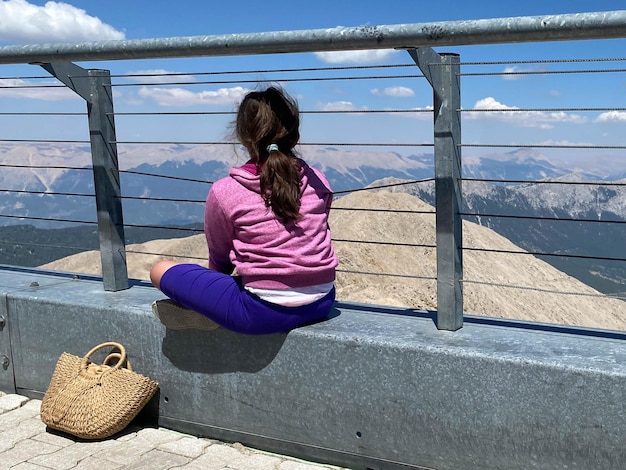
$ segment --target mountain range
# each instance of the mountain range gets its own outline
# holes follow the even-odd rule
[[[557,164],[535,150],[521,148],[507,153],[495,153],[480,157],[469,155],[463,156],[463,217],[495,230],[529,252],[571,255],[567,257],[539,256],[548,262],[605,293],[622,294],[626,291],[626,263],[621,248],[626,237],[626,190],[625,169],[618,158],[608,164],[600,158]],[[154,227],[187,225],[202,222],[204,201],[211,182],[227,174],[229,167],[246,163],[245,152],[231,144],[195,146],[173,145],[141,145],[120,147],[119,155],[124,221],[127,226],[148,226],[142,240],[149,240]],[[96,216],[89,147],[84,145],[31,144],[17,145],[0,143],[0,241],[11,239],[7,234],[11,225],[31,225],[37,228],[58,228],[82,225],[63,221],[95,222]],[[312,146],[301,146],[301,155],[311,164],[325,173],[338,197],[365,187],[429,180],[418,184],[397,186],[394,190],[408,192],[434,205],[434,163],[432,154],[405,155],[383,150]],[[513,183],[509,181],[541,181],[543,184]],[[603,260],[588,261],[587,256],[607,258]],[[51,222],[42,219],[57,219],[62,222]]]
[[[243,164],[246,160],[244,152],[231,144],[193,146],[163,145],[121,146],[119,154],[125,223],[133,225],[164,225],[194,223],[201,219],[203,203],[211,182],[226,175],[231,166]],[[0,203],[0,225],[28,223],[40,227],[68,226],[68,222],[51,222],[47,219],[94,222],[96,216],[92,173],[89,169],[91,159],[88,146],[65,144],[0,144],[0,189],[4,193]],[[314,146],[302,146],[301,155],[312,165],[323,170],[336,193],[341,194],[366,186],[379,179],[392,177],[408,180],[421,180],[435,177],[433,154],[401,155],[395,152],[366,149],[362,150]],[[534,150],[520,149],[511,152],[480,157],[466,156],[463,160],[463,177],[468,178],[507,180],[536,180],[562,178],[580,178],[591,181],[614,181],[625,176],[625,168],[604,166],[581,169],[577,162],[572,169],[555,164]],[[608,191],[603,199],[613,199]],[[541,200],[545,196],[534,192]]]
[[[337,200],[329,221],[339,262],[336,284],[338,300],[358,303],[432,310],[437,308],[436,281],[435,219],[433,207],[412,195],[381,190],[356,192]],[[605,296],[588,286],[527,253],[490,229],[468,221],[463,221],[464,238],[473,246],[492,251],[474,251],[464,254],[464,273],[463,277],[464,311],[470,314],[529,321],[626,331],[626,302]],[[160,239],[127,246],[128,271],[131,278],[147,280],[150,267],[159,259],[170,258],[206,266],[208,253],[204,235],[198,235],[176,239]],[[75,273],[100,274],[100,253],[96,250],[84,252],[46,264],[42,268]],[[388,315],[372,308],[371,315]],[[354,240],[369,240],[377,243],[358,243]],[[362,211],[368,207],[372,212]]]
[[[478,181],[463,181],[463,210],[464,218],[492,229],[541,259],[602,292],[626,298],[626,254],[623,249],[626,238],[626,180],[622,180],[600,184],[574,184],[588,182],[577,175],[570,174],[537,184],[500,185]],[[434,182],[397,185],[393,190],[414,195],[431,204],[435,203]],[[405,181],[384,179],[372,185],[384,185]]]

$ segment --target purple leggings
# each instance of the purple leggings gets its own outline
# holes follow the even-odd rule
[[[238,277],[228,275],[193,264],[180,264],[169,268],[162,277],[160,284],[161,291],[174,301],[187,308],[203,314],[225,328],[240,333],[252,335],[269,334],[283,332],[308,323],[323,320],[330,313],[335,297],[335,288],[324,297],[310,304],[296,307],[287,307],[264,301],[257,296],[245,290]]]

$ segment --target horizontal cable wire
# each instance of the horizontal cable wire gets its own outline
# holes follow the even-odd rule
[[[571,181],[543,180],[530,180],[508,179],[497,179],[475,178],[461,178],[462,181],[469,181],[467,182],[476,181],[480,182],[507,183],[531,184],[542,185],[577,185],[586,186],[584,185],[593,186],[613,186],[622,187],[626,186],[626,183],[614,182]]]
[[[66,140],[44,139],[12,139],[0,138],[0,142],[38,143],[51,143],[74,144],[90,144],[90,140]]]
[[[457,147],[466,148],[517,148],[515,149],[524,148],[535,148],[558,149],[626,149],[626,145],[592,145],[570,144],[566,145],[558,144],[527,144],[523,145],[515,144],[457,144]]]
[[[0,85],[0,89],[31,89],[36,88],[40,89],[51,88],[66,88],[66,86],[62,84],[51,84],[47,85],[39,84],[38,85],[34,84],[26,84],[24,85]]]
[[[251,74],[308,72],[351,70],[378,69],[400,68],[407,67],[416,67],[414,63],[398,64],[361,65],[341,66],[331,66],[303,68],[259,69],[199,72],[163,72],[115,74],[111,74],[111,78],[155,77],[172,76],[199,76],[222,75]],[[471,66],[502,65],[558,64],[571,63],[612,62],[626,61],[626,58],[618,58],[608,57],[606,58],[581,58],[559,59],[540,59],[518,60],[496,61],[471,61],[461,62],[460,65]],[[0,79],[16,80],[37,79],[50,79],[50,75],[42,76],[22,76],[0,77]],[[89,78],[88,75],[81,76],[77,75],[73,75],[69,78]]]
[[[430,244],[419,244],[399,242],[374,241],[364,240],[344,239],[332,238],[333,242],[354,243],[359,244],[382,245],[391,246],[408,247],[431,248],[436,248],[436,245]]]
[[[610,57],[608,58],[581,58],[559,59],[540,59],[518,60],[496,61],[474,61],[462,62],[461,65],[475,66],[492,65],[527,65],[531,64],[576,63],[606,62],[626,61],[626,57],[620,58],[614,58]]]
[[[411,279],[418,279],[423,280],[436,281],[437,279],[436,277],[428,276],[422,276],[402,274],[392,273],[387,273],[373,272],[353,270],[345,270],[339,268],[335,271],[339,273],[350,274],[354,274],[363,275],[391,277]]]
[[[87,112],[0,112],[0,116],[87,116]]]
[[[145,251],[130,249],[125,249],[125,253],[130,254],[128,253],[137,254],[155,256],[171,258],[179,258],[192,259],[206,261],[206,257],[200,257],[189,255],[184,255],[169,253],[161,253]]]
[[[301,68],[261,69],[218,71],[149,73],[111,74],[111,78],[158,77],[171,76],[198,76],[252,74],[285,73],[356,70],[403,68],[408,67],[413,68],[417,65],[413,63],[398,64],[363,65],[341,66],[332,66]],[[461,62],[460,65],[472,66],[497,65],[557,64],[570,63],[614,62],[621,61],[626,61],[626,58],[574,58],[572,59],[550,59],[528,60],[488,61],[475,61]],[[51,76],[33,76],[31,77],[3,77],[7,79],[49,79]],[[72,76],[72,78],[88,78],[88,76]],[[431,64],[434,65],[443,65],[441,64]]]
[[[58,222],[78,224],[86,224],[97,225],[97,221],[73,220],[69,219],[49,218],[31,216],[19,215],[0,214],[0,217],[5,218],[9,218],[25,220],[33,220],[53,222]]]
[[[603,73],[621,73],[626,72],[626,69],[587,69],[585,70],[557,70],[549,71],[551,70],[537,71],[513,71],[491,72],[461,73],[457,74],[460,76],[508,76],[531,75],[547,75],[570,74],[580,74]]]
[[[427,179],[407,181],[385,184],[374,186],[370,186],[354,189],[333,192],[334,195],[350,193],[361,191],[366,191],[373,190],[410,185],[434,181],[434,178],[427,178]]]
[[[462,249],[466,251],[499,253],[512,254],[539,256],[563,258],[587,259],[591,260],[614,261],[626,261],[626,258],[593,256],[572,254],[554,253],[527,251],[502,250],[498,249],[489,249],[463,246]]]
[[[405,113],[433,113],[433,109],[376,109],[350,110],[300,110],[298,114],[318,114],[322,115],[327,114],[392,114],[396,113],[400,114]],[[122,112],[106,113],[107,115],[122,116],[152,116],[201,115],[229,115],[233,116],[237,115],[235,111],[194,111],[186,112],[180,111],[182,112]]]
[[[299,142],[297,146],[335,146],[364,147],[432,147],[435,145],[431,143],[366,143],[344,142]],[[210,141],[117,141],[109,141],[110,144],[139,145],[161,145],[166,144],[177,145],[228,145],[239,144],[238,142]],[[26,140],[27,142],[31,142],[31,140]],[[0,139],[0,143],[4,140]]]
[[[493,283],[491,282],[462,279],[460,282],[466,284],[483,285],[493,287],[500,287],[510,289],[526,290],[539,292],[553,294],[557,294],[579,296],[601,298],[606,298],[606,297],[618,299],[625,299],[626,294],[614,294],[592,293],[585,292],[565,291],[528,286],[521,286],[517,285]]]
[[[51,75],[47,75],[43,76],[10,76],[0,77],[0,81],[3,80],[49,80],[51,79]]]
[[[68,170],[87,170],[92,171],[93,167],[88,166],[82,167],[64,166],[46,165],[36,165],[28,164],[30,165],[14,164],[0,163],[0,167],[14,168],[37,169],[45,169]]]
[[[132,174],[137,175],[154,177],[175,180],[201,183],[212,184],[215,182],[204,180],[191,178],[166,175],[138,171],[132,170],[111,170],[119,173]]]
[[[200,203],[204,204],[206,202],[205,199],[197,200],[199,199],[180,199],[174,198],[154,197],[132,196],[121,196],[120,199],[125,200],[138,200],[147,201],[166,202],[170,202],[193,203]]]
[[[156,83],[152,82],[138,83],[119,83],[105,84],[104,87],[122,87],[155,86],[163,87],[164,86],[178,86],[217,85],[273,83],[278,82],[282,83],[305,82],[338,81],[365,80],[396,79],[408,79],[423,78],[423,75],[413,74],[409,75],[352,76],[338,77],[288,78],[264,79],[217,80],[215,81],[198,81],[190,82],[186,81],[176,82],[162,82]],[[19,85],[14,88],[20,88]],[[5,87],[9,89],[14,87]]]
[[[429,214],[434,215],[437,213],[433,210],[429,211],[411,210],[389,209],[360,208],[345,207],[336,207],[332,206],[331,211],[352,211],[375,212],[387,213],[408,214]],[[336,192],[332,194],[337,194]]]
[[[158,229],[173,230],[186,232],[203,233],[203,229],[199,229],[186,227],[166,226],[154,225],[148,225],[134,224],[124,223],[124,227],[134,228],[149,229]]]
[[[504,113],[529,112],[586,112],[609,111],[622,111],[626,110],[626,107],[581,107],[577,108],[510,108],[500,109],[496,108],[490,109],[466,109],[460,108],[455,111],[462,113],[481,113],[500,112]]]
[[[366,65],[321,67],[305,68],[262,69],[258,70],[243,70],[199,72],[164,72],[113,74],[109,76],[113,78],[155,77],[175,76],[199,76],[222,75],[256,74],[275,73],[291,73],[300,72],[323,71],[357,70],[368,69],[383,69],[409,67],[415,67],[415,64],[382,64],[380,65]],[[43,76],[22,76],[0,77],[0,80],[49,80],[52,76],[47,75]],[[90,75],[71,75],[67,78],[90,78]]]
[[[15,241],[1,240],[0,238],[0,244],[5,245],[17,245],[25,247],[30,247],[53,248],[64,249],[84,251],[91,251],[98,250],[98,247],[73,246],[65,245],[60,245],[40,243],[34,243],[19,241],[13,240]]]
[[[221,75],[254,74],[279,73],[313,72],[326,71],[362,70],[369,69],[383,69],[409,67],[416,67],[416,64],[383,64],[379,65],[366,65],[321,67],[303,68],[262,69],[260,70],[244,70],[228,71],[192,72],[188,73],[184,72],[148,73],[135,73],[115,75],[111,75],[112,78],[145,77],[180,76],[198,76]]]
[[[72,193],[60,192],[35,191],[31,190],[26,190],[4,189],[0,188],[0,192],[4,192],[20,194],[27,194],[49,196],[57,196],[80,197],[88,197],[95,198],[95,194]]]
[[[550,221],[559,221],[582,222],[588,222],[602,224],[626,224],[626,220],[615,220],[607,219],[609,220],[591,219],[583,219],[564,217],[563,218],[557,217],[530,216],[497,214],[481,213],[474,213],[460,212],[459,214],[462,216],[483,217],[488,218],[505,218],[525,220]]]

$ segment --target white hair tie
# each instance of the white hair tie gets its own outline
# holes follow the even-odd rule
[[[266,148],[267,152],[270,153],[273,151],[279,151],[279,148],[277,144],[274,143],[270,143]]]

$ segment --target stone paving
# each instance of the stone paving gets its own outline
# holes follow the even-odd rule
[[[129,428],[116,437],[100,441],[82,441],[47,431],[39,416],[41,401],[13,394],[0,393],[0,469],[27,470],[63,470],[67,469],[86,470],[107,470],[128,469],[163,470],[172,469],[207,470],[343,470],[338,467],[309,462],[247,448],[240,444],[227,444],[209,439],[199,438],[160,428]]]

